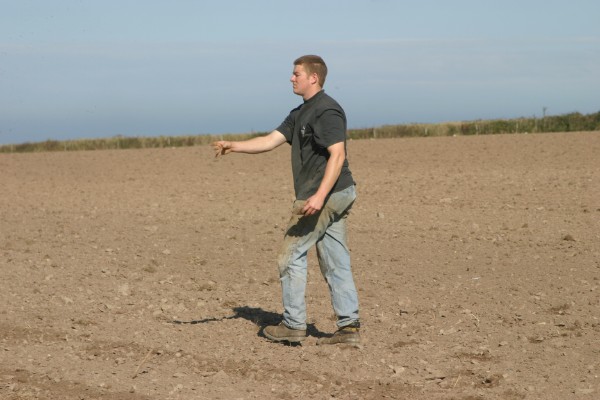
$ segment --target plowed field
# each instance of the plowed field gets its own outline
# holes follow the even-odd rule
[[[279,322],[281,307],[276,256],[291,209],[293,197],[288,145],[262,155],[232,154],[215,161],[210,147],[0,155],[0,399],[331,399],[600,399],[600,132],[554,134],[364,140],[348,142],[350,166],[357,182],[358,198],[349,219],[349,238],[361,308],[363,344],[359,347],[317,346],[316,339],[335,330],[329,297],[313,252],[309,256],[307,298],[310,336],[300,347],[273,343],[261,336],[262,327]]]

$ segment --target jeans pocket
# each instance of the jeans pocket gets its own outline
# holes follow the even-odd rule
[[[332,194],[325,205],[330,209],[332,213],[339,217],[340,216],[348,212],[354,202],[356,198],[356,192],[353,185],[347,188],[338,192]]]

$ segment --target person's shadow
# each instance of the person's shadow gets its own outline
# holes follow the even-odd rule
[[[243,306],[231,308],[235,315],[217,318],[214,317],[194,320],[182,321],[184,320],[172,320],[171,323],[176,324],[187,324],[191,325],[222,321],[225,320],[242,318],[251,322],[260,328],[258,334],[260,336],[266,338],[263,333],[264,328],[271,325],[276,325],[280,323],[282,319],[280,314],[266,311],[261,308]],[[307,334],[318,338],[323,337],[330,336],[318,330],[314,324],[307,324]]]

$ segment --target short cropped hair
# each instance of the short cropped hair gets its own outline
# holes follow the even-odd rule
[[[308,75],[315,73],[317,74],[318,78],[319,85],[323,88],[327,74],[327,67],[324,61],[320,56],[314,55],[305,55],[298,58],[294,61],[294,65],[302,65],[305,69]]]

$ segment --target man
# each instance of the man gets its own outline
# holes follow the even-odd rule
[[[305,102],[292,111],[278,128],[267,135],[237,142],[221,141],[213,143],[217,157],[233,152],[254,154],[269,151],[287,142],[291,145],[291,157],[296,199],[278,259],[284,310],[282,322],[278,325],[265,327],[263,334],[272,341],[300,342],[306,338],[306,314],[305,293],[307,274],[307,252],[315,244],[321,271],[328,284],[333,308],[337,316],[338,329],[332,337],[320,339],[317,344],[360,343],[359,303],[351,269],[350,256],[346,241],[346,224],[347,216],[356,197],[355,184],[346,159],[346,119],[344,111],[338,103],[324,92],[323,88],[327,72],[326,64],[320,56],[306,55],[295,60],[293,73],[290,79],[294,93],[302,97]]]

